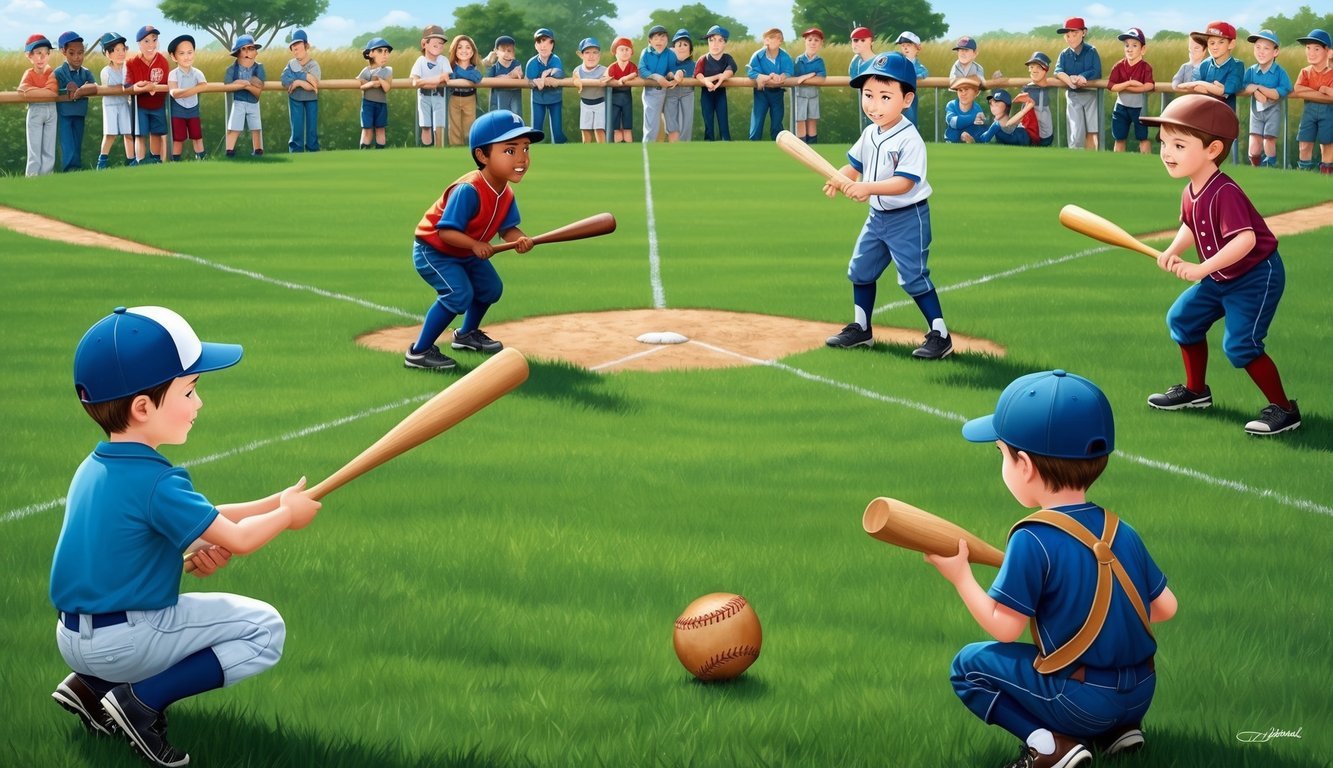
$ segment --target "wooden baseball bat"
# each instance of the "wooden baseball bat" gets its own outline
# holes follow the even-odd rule
[[[590,238],[609,234],[615,231],[617,225],[614,216],[607,211],[571,223],[532,238],[536,245]],[[517,242],[506,242],[494,246],[493,252],[497,253],[513,249],[517,246]]]
[[[872,537],[888,543],[926,553],[952,556],[958,554],[958,540],[966,540],[969,551],[968,561],[998,567],[1002,564],[1004,553],[960,526],[904,502],[892,498],[880,497],[871,501],[863,515],[863,528]]]
[[[490,358],[429,400],[404,418],[376,442],[323,481],[304,492],[310,498],[317,500],[386,462],[439,435],[511,391],[528,378],[528,363],[521,352],[509,347]],[[194,553],[185,553],[185,572],[192,572],[195,566],[189,559]]]
[[[777,136],[775,140],[778,147],[791,156],[832,183],[840,190],[845,189],[853,181],[844,175],[826,159],[815,151],[808,145],[789,131],[783,130]]]
[[[1105,243],[1138,252],[1157,260],[1163,254],[1141,242],[1122,228],[1107,219],[1078,206],[1070,204],[1063,207],[1058,215],[1060,223],[1070,229]]]

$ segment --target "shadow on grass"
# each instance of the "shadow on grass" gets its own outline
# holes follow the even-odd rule
[[[876,342],[870,352],[906,361],[911,364],[926,366],[939,377],[938,381],[943,384],[986,391],[999,392],[1020,376],[1047,369],[1043,366],[1008,357],[1000,357],[985,353],[971,352],[964,353],[956,352],[944,360],[921,360],[913,356],[913,346]]]
[[[728,700],[759,700],[767,696],[769,692],[767,683],[761,678],[753,675],[743,675],[727,680],[704,681],[697,679],[690,679],[687,684],[701,696],[714,697],[722,697]]]
[[[1180,419],[1181,428],[1186,428],[1190,418],[1203,418],[1221,422],[1235,429],[1238,437],[1246,437],[1289,449],[1329,452],[1333,449],[1333,420],[1320,414],[1302,413],[1301,427],[1292,431],[1272,436],[1251,436],[1243,432],[1245,424],[1259,416],[1258,410],[1245,410],[1235,406],[1215,404],[1207,409],[1185,409],[1176,413],[1163,413],[1163,417]]]
[[[528,380],[515,391],[516,396],[540,398],[584,406],[591,409],[616,413],[628,413],[632,408],[631,402],[620,394],[608,390],[608,381],[605,376],[568,363],[539,360],[529,360],[530,374]]]

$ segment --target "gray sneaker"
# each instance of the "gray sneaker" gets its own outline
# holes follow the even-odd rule
[[[1263,409],[1258,419],[1248,422],[1245,427],[1245,431],[1252,435],[1267,436],[1297,429],[1301,424],[1301,418],[1297,402],[1292,399],[1290,412],[1275,404],[1270,404]]]
[[[503,344],[492,339],[479,328],[465,333],[461,333],[455,329],[451,348],[476,351],[488,354],[496,353],[503,349]]]
[[[404,357],[404,367],[431,370],[449,370],[456,367],[456,361],[440,352],[439,347],[433,345],[426,351],[419,353],[413,352],[410,346]]]
[[[1209,408],[1212,404],[1212,398],[1210,388],[1205,386],[1201,392],[1195,392],[1188,389],[1182,384],[1172,385],[1165,393],[1154,393],[1147,399],[1147,403],[1154,408],[1164,410],[1175,410],[1187,408]]]
[[[59,705],[79,718],[84,728],[90,733],[96,735],[111,734],[115,723],[103,708],[99,697],[93,688],[78,673],[70,673],[50,695]]]
[[[862,329],[858,323],[850,323],[843,328],[841,332],[826,339],[826,345],[835,348],[851,348],[859,346],[873,347],[873,332],[868,329]]]

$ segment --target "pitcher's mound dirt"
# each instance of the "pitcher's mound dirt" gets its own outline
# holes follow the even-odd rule
[[[750,365],[821,347],[825,338],[841,329],[833,323],[715,310],[667,309],[639,309],[538,317],[484,326],[489,336],[532,357],[565,361],[593,370],[605,372],[628,370],[652,371],[732,367]],[[362,335],[357,342],[374,349],[402,354],[418,336],[419,326],[385,328]],[[920,330],[876,327],[876,342],[917,347],[924,336]],[[992,341],[953,334],[955,351],[1004,356],[1005,349]],[[675,331],[691,339],[683,344],[653,345],[637,342],[638,335],[659,331]],[[448,344],[451,331],[438,342],[443,352],[452,354]],[[869,352],[859,349],[848,352],[854,354]],[[469,357],[475,353],[458,352]]]

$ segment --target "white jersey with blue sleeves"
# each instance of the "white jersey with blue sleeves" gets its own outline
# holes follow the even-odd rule
[[[873,182],[888,180],[895,176],[905,177],[915,182],[911,190],[901,195],[871,197],[868,202],[874,210],[889,211],[907,207],[926,200],[931,195],[931,188],[926,178],[927,163],[925,143],[912,122],[904,118],[884,132],[875,124],[868,126],[848,153],[849,162],[859,173],[862,181]]]

